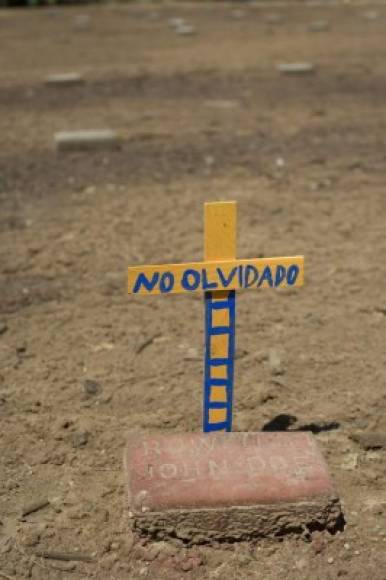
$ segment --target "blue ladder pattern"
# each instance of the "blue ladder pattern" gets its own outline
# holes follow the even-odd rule
[[[205,292],[205,368],[204,391],[203,432],[222,431],[231,432],[232,427],[233,386],[234,376],[235,338],[235,301],[236,295],[234,290],[230,291],[212,292]],[[216,324],[220,320],[221,324]]]

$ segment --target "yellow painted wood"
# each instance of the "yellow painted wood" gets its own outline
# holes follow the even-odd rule
[[[227,400],[227,394],[226,387],[224,386],[212,386],[211,389],[210,402],[226,402]]]
[[[291,266],[298,266],[299,274],[293,286],[297,287],[303,285],[304,269],[304,260],[302,256],[280,257],[275,258],[218,260],[205,262],[195,262],[180,264],[152,265],[129,267],[128,272],[128,294],[133,293],[137,279],[141,274],[145,276],[147,280],[152,280],[153,276],[158,276],[158,281],[150,291],[142,285],[137,293],[141,295],[152,294],[161,294],[160,279],[165,274],[170,273],[174,279],[174,284],[169,293],[173,294],[212,291],[216,299],[223,299],[227,297],[227,290],[243,290],[243,284],[240,285],[238,270],[234,275],[228,286],[223,285],[219,272],[227,279],[234,268],[242,267],[244,272],[247,265],[256,268],[261,277],[263,270],[269,266],[274,280],[278,266],[284,266],[287,270]],[[200,280],[196,290],[190,290],[183,287],[182,283],[184,275],[188,275],[188,282],[191,288],[196,277]],[[218,284],[215,289],[206,287],[204,282]],[[270,286],[266,280],[259,287],[264,288]],[[286,279],[281,282],[280,287],[287,287]],[[217,291],[224,290],[223,296]],[[256,288],[256,283],[249,287]]]
[[[204,261],[223,260],[230,260],[236,258],[236,242],[237,220],[237,205],[235,201],[230,201],[226,202],[207,202],[204,206]]]
[[[225,309],[213,310],[212,315],[212,327],[223,326],[229,326],[229,310],[230,309],[226,308]]]
[[[222,365],[220,366],[215,366],[211,368],[211,372],[210,374],[211,378],[225,379],[229,378],[227,376],[227,367],[226,365]]]
[[[221,423],[226,421],[226,419],[227,409],[225,408],[223,409],[209,409],[209,422],[212,423]]]
[[[210,337],[210,352],[211,358],[228,358],[228,345],[229,337],[226,333],[222,335],[215,335]]]

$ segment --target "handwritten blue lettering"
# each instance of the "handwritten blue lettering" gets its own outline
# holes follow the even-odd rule
[[[286,275],[288,285],[294,285],[298,276],[299,272],[299,268],[296,264],[289,266],[287,273],[287,277]]]
[[[266,266],[263,271],[262,275],[258,284],[258,286],[261,286],[265,280],[266,281],[267,281],[269,286],[272,287],[273,285],[272,275],[271,270],[269,266]]]
[[[276,271],[275,277],[275,281],[274,283],[275,287],[279,286],[284,279],[285,279],[286,273],[286,269],[284,266],[280,265],[278,265]]]
[[[188,269],[184,271],[181,281],[181,284],[184,290],[190,291],[194,291],[195,290],[199,287],[200,283],[200,273],[197,271],[192,269]],[[192,278],[192,281],[188,280]]]
[[[259,274],[258,270],[252,265],[247,265],[245,268],[244,285],[245,289],[251,286],[255,283],[257,282]],[[249,275],[253,275],[252,279]]]
[[[137,278],[133,289],[133,293],[138,293],[141,288],[141,286],[144,286],[148,292],[151,292],[154,288],[158,282],[159,278],[159,272],[155,272],[152,277],[150,281],[144,273],[140,273]]]
[[[205,290],[214,289],[218,287],[218,283],[216,282],[209,282],[207,278],[207,273],[206,269],[203,269],[202,272],[202,289]]]
[[[232,269],[229,274],[227,278],[221,269],[222,268],[217,268],[216,270],[219,277],[221,283],[221,287],[226,288],[230,285],[235,275],[237,270],[237,266],[233,268]]]
[[[167,293],[171,291],[174,285],[174,276],[172,272],[166,272],[164,273],[163,273],[160,280],[160,285],[159,283],[161,293]]]

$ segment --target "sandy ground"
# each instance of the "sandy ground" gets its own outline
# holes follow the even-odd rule
[[[0,12],[0,447],[0,578],[68,579],[209,578],[279,580],[382,579],[386,577],[385,391],[386,369],[385,227],[386,41],[386,5],[373,3],[283,4],[140,4]],[[323,450],[340,494],[347,522],[345,532],[189,548],[177,541],[155,544],[137,540],[129,529],[122,464],[126,435],[129,430],[192,431],[201,429],[203,306],[200,296],[127,297],[125,272],[128,265],[202,259],[204,200],[236,199],[239,205],[238,257],[305,254],[306,286],[296,291],[239,293],[234,430],[262,430],[268,423],[312,430]],[[56,130],[108,128],[118,130],[124,139],[120,151],[57,154],[52,137]],[[83,72],[86,83],[69,88],[46,87],[43,82],[48,73]],[[295,78],[278,73],[276,63],[306,60],[316,64],[316,74]],[[196,27],[196,35],[178,36],[168,24],[171,17],[182,17]],[[369,449],[357,434],[380,433],[379,449]],[[312,33],[310,24],[327,19],[329,29]],[[270,351],[280,358],[280,374],[268,364]],[[23,517],[23,511],[43,499],[50,503]],[[89,23],[80,29],[75,16],[88,13]],[[62,560],[40,556],[59,552]]]

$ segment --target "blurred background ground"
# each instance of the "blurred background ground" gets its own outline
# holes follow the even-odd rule
[[[0,10],[0,417],[0,578],[163,578],[322,579],[386,578],[386,502],[384,448],[370,449],[357,433],[385,433],[386,324],[385,267],[386,6],[376,2],[142,3]],[[306,254],[306,286],[298,291],[239,293],[234,429],[258,431],[281,415],[291,416],[292,428],[312,428],[325,454],[344,505],[347,527],[341,535],[314,534],[313,541],[293,538],[188,549],[178,543],[142,545],[129,532],[121,464],[127,430],[139,429],[187,431],[201,429],[203,309],[200,297],[129,298],[126,294],[127,265],[201,259],[203,248],[203,201],[233,199],[239,202],[239,257]],[[123,137],[121,150],[95,153],[56,153],[53,138],[55,131],[99,128],[116,129]],[[294,77],[281,75],[275,67],[279,62],[310,61],[316,65],[315,75]],[[84,74],[84,84],[65,88],[44,86],[46,75],[73,71]],[[184,18],[196,34],[177,35],[169,19]],[[77,553],[70,562],[40,558],[43,552]],[[23,510],[42,498],[50,503],[23,518]],[[326,30],[312,32],[312,23],[327,20]]]

